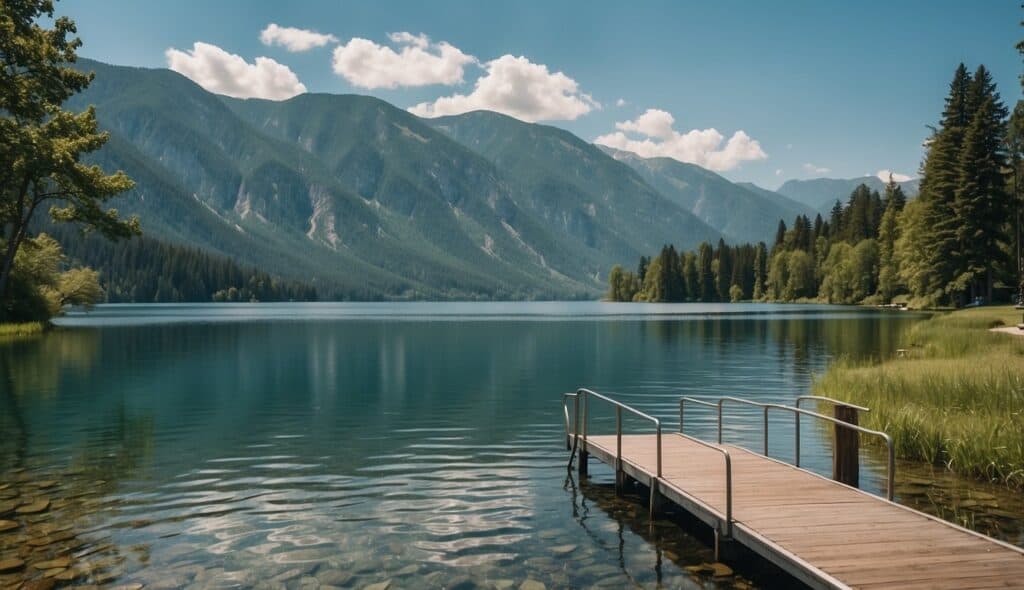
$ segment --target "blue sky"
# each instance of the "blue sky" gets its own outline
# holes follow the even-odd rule
[[[371,94],[420,114],[440,114],[487,107],[568,129],[583,138],[700,163],[732,179],[774,188],[788,178],[851,177],[888,170],[915,177],[928,124],[936,122],[952,71],[961,60],[972,69],[982,62],[992,70],[1004,99],[1011,106],[1021,95],[1017,77],[1023,66],[1013,46],[1024,34],[1019,22],[1024,15],[1017,1],[949,2],[550,2],[297,2],[64,0],[56,8],[77,21],[84,44],[80,55],[115,64],[175,68],[215,91],[280,99],[298,91]],[[270,24],[320,33],[319,39],[288,30],[260,38]],[[324,44],[307,48],[312,38]]]

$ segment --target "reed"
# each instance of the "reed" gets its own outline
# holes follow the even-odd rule
[[[44,322],[27,322],[25,323],[0,323],[0,338],[12,338],[37,335],[42,333],[48,329],[49,325]]]
[[[936,316],[913,327],[906,336],[907,357],[866,364],[842,360],[833,365],[814,382],[814,393],[846,400],[870,407],[872,411],[862,416],[864,425],[888,432],[894,439],[898,457],[944,465],[957,473],[1004,483],[1015,488],[1024,488],[1024,337],[989,332],[990,327],[1018,322],[1018,311],[1005,307],[974,309]]]

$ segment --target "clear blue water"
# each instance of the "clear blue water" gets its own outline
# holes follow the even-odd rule
[[[714,586],[683,568],[712,559],[708,547],[668,519],[649,523],[642,504],[614,498],[611,471],[594,463],[587,483],[567,476],[560,396],[581,386],[611,394],[676,426],[679,395],[734,395],[788,403],[808,390],[812,375],[835,357],[893,355],[899,335],[917,316],[835,306],[563,303],[327,303],[315,304],[111,305],[61,318],[62,329],[38,338],[0,344],[0,474],[13,486],[0,490],[0,505],[15,493],[54,501],[38,526],[72,525],[75,561],[94,566],[80,581],[204,587],[275,585],[282,587],[358,586],[390,580],[393,587],[491,587],[533,579],[552,587],[591,585],[689,587]],[[760,448],[759,413],[736,409],[727,418],[725,439]],[[805,421],[803,462],[826,474],[829,468],[827,430]],[[772,425],[771,454],[792,457],[792,417],[776,416]],[[30,523],[0,539],[0,559],[38,533]],[[687,417],[686,432],[714,438],[714,417],[696,410]],[[865,487],[880,490],[883,473],[876,458],[866,451]],[[740,568],[738,573],[770,587],[774,579]],[[612,424],[595,409],[594,431]],[[36,552],[61,550],[59,541]]]

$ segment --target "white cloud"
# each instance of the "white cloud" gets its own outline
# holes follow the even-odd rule
[[[806,173],[814,175],[822,175],[827,174],[832,171],[830,168],[817,166],[811,163],[805,163],[802,167]]]
[[[376,44],[372,41],[356,37],[333,50],[333,71],[355,86],[369,89],[420,86],[436,84],[452,85],[463,82],[465,65],[477,62],[476,58],[445,42],[433,43],[425,34],[415,35],[407,32],[389,33],[389,39],[400,48],[397,52],[390,47]]]
[[[263,44],[269,46],[276,45],[284,47],[288,52],[303,52],[318,47],[322,47],[330,43],[337,43],[338,39],[333,35],[319,33],[315,31],[290,27],[283,27],[271,22],[260,34],[260,39]]]
[[[777,176],[781,176],[783,173],[783,169],[776,169],[775,171],[775,175]]]
[[[483,109],[497,111],[530,122],[546,120],[572,120],[602,106],[589,95],[581,92],[576,81],[561,72],[550,72],[545,64],[534,64],[525,57],[516,57],[507,54],[482,65],[487,72],[477,80],[471,93],[442,97],[432,102],[424,102],[409,108],[410,112],[422,117],[433,117],[456,114]]]
[[[891,173],[892,179],[896,182],[905,182],[913,179],[911,176],[897,173],[887,169],[877,171],[876,175],[881,181],[888,183]]]
[[[195,42],[191,50],[181,51],[174,48],[167,49],[165,54],[169,68],[189,78],[211,92],[239,98],[262,98],[274,100],[282,100],[306,92],[306,87],[288,67],[266,57],[257,57],[253,64],[246,62],[241,56],[229,53],[217,46],[201,42]]]
[[[616,101],[615,105],[620,108],[625,106],[628,104],[626,100],[622,98],[620,98]]]
[[[635,120],[615,123],[619,131],[597,137],[594,143],[633,152],[643,157],[668,157],[685,162],[693,163],[712,170],[720,171],[731,170],[744,161],[759,160],[767,158],[758,141],[753,139],[742,130],[736,131],[726,142],[724,136],[714,128],[701,130],[694,129],[682,134],[674,129],[675,118],[668,112],[657,109],[649,109]],[[630,137],[627,133],[645,136],[639,139]]]

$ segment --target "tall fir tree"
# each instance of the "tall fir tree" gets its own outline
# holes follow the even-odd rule
[[[904,234],[909,243],[902,249],[901,272],[909,272],[913,277],[903,276],[914,296],[930,303],[937,303],[947,297],[947,287],[953,279],[955,269],[959,267],[956,230],[958,221],[953,211],[953,203],[959,182],[959,154],[970,117],[967,97],[972,78],[962,62],[956,69],[945,104],[941,124],[929,140],[920,187],[920,207],[914,211],[914,223],[920,226]]]
[[[699,300],[705,302],[711,302],[716,301],[716,295],[715,278],[713,270],[713,250],[710,244],[703,242],[698,247],[697,264],[700,283],[700,295]]]
[[[957,164],[958,182],[952,205],[956,221],[957,266],[950,290],[965,292],[971,299],[983,295],[991,301],[995,267],[1006,259],[1002,244],[1009,241],[1004,229],[1011,211],[1011,204],[1005,189],[1004,170],[1006,166],[1005,143],[1005,119],[1008,113],[1000,98],[990,74],[983,65],[978,67],[968,90],[968,107],[972,112],[971,121],[965,132]]]

